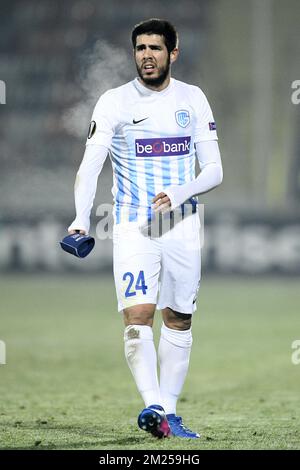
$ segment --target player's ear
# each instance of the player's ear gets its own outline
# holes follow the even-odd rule
[[[171,64],[175,62],[177,59],[179,54],[179,50],[177,47],[173,49],[170,54],[170,60]]]

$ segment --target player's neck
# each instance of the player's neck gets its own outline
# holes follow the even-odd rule
[[[171,79],[170,75],[168,75],[163,83],[157,86],[153,86],[145,83],[140,77],[138,79],[142,85],[151,90],[159,92],[162,91],[168,87],[170,83],[170,79]]]

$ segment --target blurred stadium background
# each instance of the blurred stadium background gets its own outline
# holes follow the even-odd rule
[[[135,70],[131,56],[130,31],[135,22],[153,16],[168,18],[176,24],[180,35],[181,56],[173,71],[174,77],[202,86],[211,103],[217,123],[225,177],[222,187],[200,200],[207,205],[205,211],[206,233],[204,261],[207,270],[224,273],[233,272],[256,274],[278,271],[284,274],[300,274],[300,223],[299,214],[300,192],[300,107],[291,103],[292,81],[300,79],[298,27],[300,4],[295,0],[273,0],[253,0],[245,3],[239,0],[163,1],[67,0],[62,3],[56,0],[1,1],[1,5],[0,78],[6,85],[6,105],[0,105],[1,172],[0,177],[0,270],[43,270],[56,272],[68,269],[84,271],[109,269],[111,265],[111,241],[107,240],[97,244],[97,255],[80,264],[68,257],[62,256],[56,243],[74,217],[73,187],[75,175],[82,157],[91,113],[100,93],[135,76]],[[93,213],[95,224],[97,204],[112,201],[110,190],[112,183],[110,164],[107,160],[100,182]]]
[[[174,77],[200,86],[207,95],[215,115],[224,169],[224,181],[221,187],[201,199],[205,206],[205,242],[203,252],[204,306],[211,314],[198,329],[204,340],[204,353],[211,358],[204,366],[202,382],[189,382],[204,393],[211,394],[210,383],[222,386],[231,361],[235,362],[232,384],[249,372],[248,378],[220,411],[218,405],[230,387],[208,405],[228,418],[234,396],[240,405],[234,412],[241,413],[245,405],[237,399],[253,387],[260,371],[274,393],[274,416],[283,412],[278,403],[286,401],[295,411],[300,369],[290,364],[291,342],[300,336],[299,309],[300,243],[300,104],[292,104],[292,83],[300,78],[300,56],[299,28],[300,4],[298,0],[187,0],[183,1],[139,0],[42,0],[2,0],[0,20],[0,82],[7,95],[0,98],[0,233],[1,316],[0,337],[8,343],[8,365],[0,369],[9,387],[1,390],[15,423],[20,413],[37,409],[40,417],[47,407],[39,406],[30,395],[30,390],[37,390],[51,406],[52,374],[59,374],[58,389],[62,395],[65,386],[68,405],[76,400],[73,359],[69,349],[65,358],[65,330],[75,336],[71,348],[78,344],[84,322],[79,316],[86,307],[90,344],[88,350],[93,359],[82,358],[86,372],[83,380],[91,381],[99,360],[98,341],[107,348],[111,347],[103,373],[113,368],[122,370],[125,387],[135,394],[135,390],[121,357],[121,324],[117,315],[113,317],[116,306],[113,290],[111,240],[98,240],[92,256],[80,261],[62,252],[58,244],[74,216],[73,186],[76,172],[82,158],[91,113],[100,93],[136,76],[131,53],[130,32],[135,23],[150,17],[162,17],[174,22],[179,32],[181,56],[173,69]],[[102,203],[111,203],[112,176],[108,159],[100,178],[92,218],[92,235],[97,224],[96,207]],[[98,293],[110,297],[103,300],[93,297],[91,286],[97,290],[97,276],[89,287],[85,283],[91,273],[107,277]],[[24,434],[19,424],[10,429],[4,445],[14,447],[15,433]],[[108,330],[102,331],[98,318],[104,305],[109,314]],[[81,383],[81,412],[84,417],[86,403],[93,410],[93,398],[89,403],[85,388]],[[119,396],[113,384],[105,381],[108,413],[110,395]],[[69,311],[74,311],[78,330],[71,330]],[[226,355],[221,360],[215,343],[206,341],[213,336]],[[19,376],[23,381],[25,398],[18,393]],[[66,370],[71,370],[68,385],[63,382]],[[114,346],[103,338],[111,332]],[[261,358],[269,353],[268,360],[262,367]],[[224,430],[222,446],[226,447],[227,434]],[[216,315],[221,309],[228,322]],[[261,404],[265,398],[260,398],[261,389],[255,397]],[[272,378],[265,372],[274,366]],[[244,308],[244,327],[239,315]],[[299,437],[294,436],[294,448],[299,444]],[[87,439],[86,447],[98,444]],[[286,383],[291,394],[283,394]],[[77,289],[81,292],[86,301],[79,299]],[[60,373],[50,367],[59,364]],[[281,421],[292,419],[283,413]],[[254,418],[250,411],[245,423]],[[57,337],[56,322],[62,332]],[[131,402],[131,409],[136,411],[136,402]],[[52,448],[66,445],[59,441]],[[102,378],[94,379],[98,388]],[[253,352],[252,361],[243,367]],[[78,448],[82,436],[78,433]],[[86,350],[81,344],[80,354]],[[273,432],[277,424],[272,420]],[[49,315],[54,315],[50,326]]]

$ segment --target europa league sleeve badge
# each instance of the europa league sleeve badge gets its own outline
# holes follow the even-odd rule
[[[88,139],[90,139],[94,134],[96,130],[96,123],[95,121],[91,121],[89,128],[88,135]]]

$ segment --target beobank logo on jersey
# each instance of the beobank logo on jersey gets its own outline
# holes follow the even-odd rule
[[[185,137],[164,138],[144,139],[136,139],[135,142],[136,152],[136,156],[144,157],[151,156],[173,156],[189,154],[190,152],[191,136]]]

